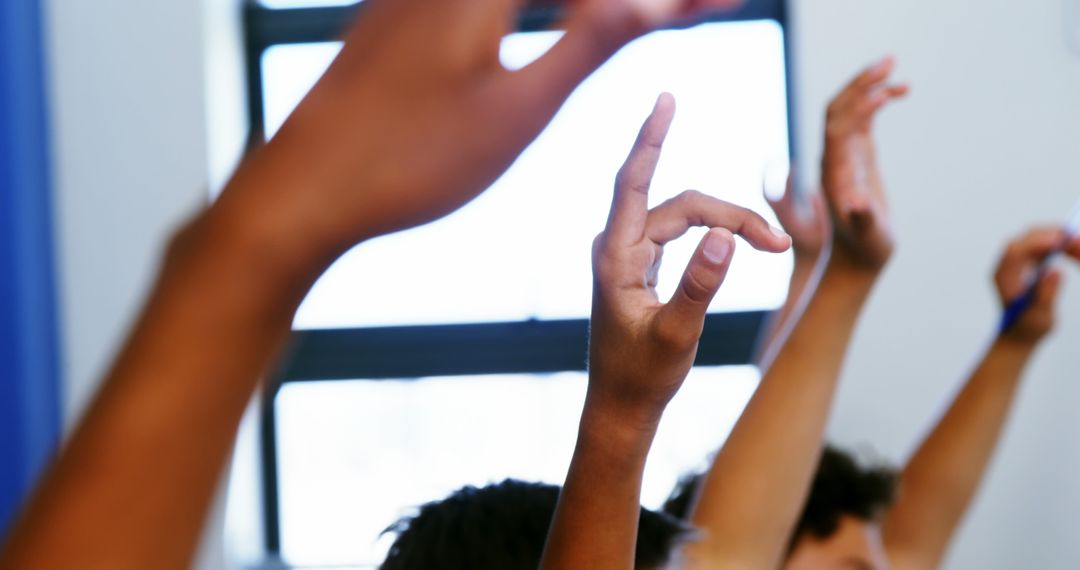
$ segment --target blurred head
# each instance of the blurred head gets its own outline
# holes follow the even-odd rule
[[[535,570],[539,564],[560,491],[558,486],[507,480],[484,488],[464,487],[445,499],[423,505],[415,515],[401,519],[385,531],[398,535],[380,569],[386,570]],[[658,570],[666,564],[673,549],[688,532],[688,526],[673,517],[641,508],[636,566],[640,570]]]
[[[866,467],[859,464],[851,455],[832,447],[826,447],[805,507],[792,538],[784,570],[818,570],[829,569],[858,570],[885,570],[888,566],[880,534],[880,518],[894,499],[898,477],[892,469],[881,466]],[[683,479],[664,506],[664,512],[686,519],[691,501],[700,482],[700,474]]]

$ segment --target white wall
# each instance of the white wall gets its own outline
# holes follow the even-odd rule
[[[1059,221],[1080,196],[1076,167],[1080,144],[1080,58],[1068,51],[1064,26],[1065,0],[1022,2],[970,0],[887,2],[879,0],[800,0],[795,2],[803,172],[817,173],[822,111],[830,96],[863,64],[888,52],[898,55],[900,76],[914,84],[911,99],[890,110],[879,123],[880,146],[901,249],[872,300],[857,334],[831,430],[833,440],[849,445],[867,444],[894,461],[906,457],[989,338],[997,317],[989,276],[1004,240],[1034,221]],[[1080,343],[1080,274],[1072,270],[1061,308],[1063,323],[1031,369],[1010,428],[980,498],[954,548],[948,567],[960,569],[1071,568],[1080,565],[1073,534],[1080,525],[1080,489],[1073,483],[1080,472],[1080,425],[1072,419],[1080,399],[1077,347]]]
[[[207,199],[210,174],[219,182],[238,153],[244,119],[237,0],[205,0],[201,2],[147,2],[143,0],[49,0],[45,2],[50,70],[58,250],[64,367],[64,411],[68,429],[81,414],[131,324],[154,277],[162,248],[176,226]],[[220,500],[208,526],[208,540],[197,567],[218,568],[225,566],[221,534],[223,512]]]
[[[201,8],[192,2],[145,2],[138,0],[107,0],[99,2],[52,0],[47,3],[54,138],[63,336],[66,373],[64,410],[67,418],[78,416],[125,333],[156,270],[156,260],[167,237],[181,219],[207,197],[207,145],[201,49]]]

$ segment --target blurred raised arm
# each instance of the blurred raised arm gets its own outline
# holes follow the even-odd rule
[[[594,289],[589,352],[589,384],[576,447],[545,550],[542,569],[633,569],[639,515],[641,483],[645,460],[665,407],[681,386],[694,361],[708,306],[721,285],[735,249],[733,231],[761,250],[779,252],[788,249],[791,240],[753,212],[695,192],[687,192],[649,211],[647,205],[649,188],[674,111],[674,99],[663,94],[645,124],[618,178],[607,226],[593,244]],[[670,302],[660,302],[655,289],[664,244],[681,237],[693,226],[709,227]]]
[[[958,526],[976,493],[1002,433],[1017,392],[1024,369],[1040,343],[1051,330],[1055,319],[1055,306],[1062,277],[1060,270],[1052,269],[1039,277],[1033,302],[1016,323],[997,337],[946,412],[910,460],[902,473],[899,499],[886,515],[883,537],[890,559],[897,570],[919,570],[939,567]],[[1063,244],[1066,237],[1061,227],[1033,229],[1009,244],[998,267],[995,281],[1003,306],[1024,293],[1040,262]],[[1080,258],[1080,240],[1073,239],[1064,252],[1074,259]]]
[[[888,58],[861,73],[834,99],[828,111],[822,185],[834,227],[831,254],[819,287],[772,364],[765,372],[759,388],[706,475],[690,517],[692,524],[702,530],[702,539],[687,545],[683,553],[685,566],[695,569],[775,568],[780,564],[804,503],[821,453],[824,430],[849,340],[864,303],[894,247],[884,189],[878,169],[872,136],[873,118],[886,103],[907,93],[906,87],[887,84],[894,62]]]
[[[824,198],[819,190],[800,198],[794,186],[794,177],[790,175],[783,195],[777,199],[765,194],[766,200],[776,215],[783,229],[792,237],[794,262],[787,295],[783,304],[770,318],[759,349],[758,364],[762,370],[766,370],[774,359],[815,292],[828,256],[828,244],[832,236],[832,225]],[[807,199],[806,208],[800,202],[801,198]]]
[[[367,0],[338,57],[271,142],[250,156],[215,203],[174,239],[147,304],[91,407],[29,503],[0,552],[0,567],[16,569],[180,569],[189,567],[204,518],[247,402],[288,336],[293,313],[313,282],[338,255],[361,241],[435,220],[468,202],[495,180],[548,122],[574,87],[626,42],[660,24],[709,8],[734,6],[735,1],[583,0],[570,6],[564,36],[545,56],[519,71],[508,71],[499,64],[499,46],[521,4],[515,0],[426,1],[422,0]],[[408,262],[425,263],[422,254]]]

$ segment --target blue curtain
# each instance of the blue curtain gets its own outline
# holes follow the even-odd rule
[[[54,278],[46,109],[41,0],[0,0],[0,533],[5,532],[13,516],[56,447],[60,428],[56,293]]]

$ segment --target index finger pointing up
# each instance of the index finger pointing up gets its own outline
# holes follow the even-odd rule
[[[652,112],[643,125],[627,159],[617,175],[613,200],[607,226],[609,238],[620,243],[630,243],[641,239],[644,235],[646,220],[648,216],[648,195],[652,179],[661,155],[661,150],[674,116],[675,108],[675,100],[669,93],[663,93],[659,97]]]

